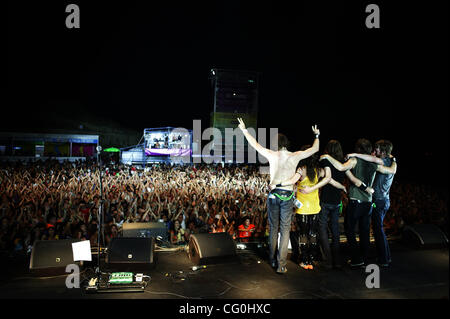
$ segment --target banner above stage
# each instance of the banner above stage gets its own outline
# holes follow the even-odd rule
[[[159,156],[190,156],[193,150],[189,149],[160,149],[146,148],[144,153],[148,156],[154,155]]]

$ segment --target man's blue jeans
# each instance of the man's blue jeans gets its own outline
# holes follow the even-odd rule
[[[370,244],[370,224],[372,209],[372,202],[365,202],[354,200],[350,200],[347,209],[345,220],[345,229],[351,255],[351,262],[355,264],[363,262],[367,263]],[[356,224],[359,224],[359,238],[360,250],[358,247],[355,230]]]
[[[375,240],[376,245],[378,262],[382,264],[386,264],[391,262],[391,258],[389,244],[385,235],[383,227],[383,222],[386,214],[390,206],[390,201],[388,197],[384,199],[374,199],[375,206],[373,210],[372,217],[373,229]]]
[[[293,199],[284,201],[273,195],[269,194],[267,201],[268,215],[268,219],[270,227],[269,238],[269,258],[271,263],[276,260],[278,261],[278,267],[285,267],[287,262],[288,247],[290,236],[291,224],[293,213]],[[278,241],[278,232],[280,232],[280,243],[277,256],[276,257]]]
[[[339,265],[341,262],[339,255],[339,244],[340,240],[339,223],[339,214],[340,206],[322,202],[320,203],[321,209],[319,216],[319,235],[320,241],[323,251],[328,263],[334,265]],[[328,230],[328,218],[330,221],[330,226],[332,241],[331,250],[330,248]]]

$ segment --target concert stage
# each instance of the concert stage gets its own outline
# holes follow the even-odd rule
[[[66,275],[50,278],[41,278],[31,277],[28,268],[29,260],[26,256],[11,258],[2,257],[3,270],[0,280],[0,299],[95,299],[99,298],[122,299],[181,299],[185,298],[200,299],[378,299],[449,299],[449,257],[448,248],[419,250],[407,247],[400,243],[391,243],[393,262],[390,268],[380,270],[380,288],[367,288],[365,282],[368,274],[363,269],[353,270],[346,266],[341,269],[326,269],[318,267],[312,271],[304,270],[290,260],[287,265],[288,271],[285,275],[278,275],[256,250],[237,250],[238,258],[233,262],[209,265],[206,268],[194,271],[185,251],[169,252],[156,252],[158,258],[155,267],[146,273],[151,278],[144,292],[136,293],[87,293],[80,289],[67,289],[65,283]],[[88,276],[90,270],[86,270],[82,275],[82,279]],[[346,253],[346,246],[341,249]]]

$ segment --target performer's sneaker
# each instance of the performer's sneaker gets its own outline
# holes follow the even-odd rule
[[[348,262],[348,263],[351,268],[353,269],[364,268],[364,262],[355,263],[351,261]]]
[[[308,268],[309,270],[309,265],[306,264],[302,262],[302,263],[299,264],[300,268],[301,266],[302,268],[307,270]]]
[[[272,261],[271,263],[271,267],[273,268],[277,268],[277,264],[276,261]]]
[[[279,274],[283,274],[287,272],[287,268],[285,267],[278,267],[277,271],[275,271]]]

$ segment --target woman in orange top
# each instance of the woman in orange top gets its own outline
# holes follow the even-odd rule
[[[330,183],[334,186],[341,189],[345,189],[344,186],[331,178],[331,171],[328,166],[324,169],[319,166],[318,156],[315,154],[300,161],[297,168],[296,174],[288,181],[282,183],[283,187],[297,182],[296,202],[295,200],[296,207],[295,211],[298,228],[299,256],[300,262],[300,266],[305,269],[313,269],[313,262],[319,259],[318,224],[318,215],[321,210],[319,196],[319,189],[328,183]],[[306,150],[309,146],[303,146],[301,150]]]

